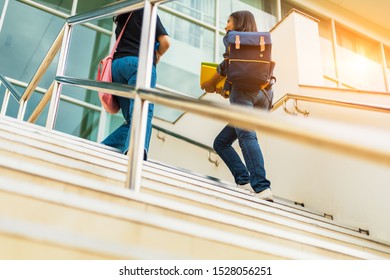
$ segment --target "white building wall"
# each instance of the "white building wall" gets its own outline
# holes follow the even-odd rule
[[[390,191],[390,162],[376,162],[369,159],[363,159],[342,151],[330,150],[320,145],[298,142],[294,139],[284,139],[258,131],[258,137],[264,155],[267,174],[272,183],[271,187],[275,195],[303,203],[311,209],[332,215],[337,222],[345,225],[368,230],[373,238],[390,242],[390,225],[387,214]],[[345,100],[369,102],[390,106],[390,99],[384,95],[353,92],[349,91],[344,94],[342,90],[319,88],[323,83],[318,31],[315,26],[317,22],[298,13],[293,13],[273,30],[273,56],[277,63],[276,74],[278,81],[275,87],[276,97],[275,101],[286,93],[294,93],[308,96],[336,98],[342,95]],[[345,110],[329,105],[318,105],[310,103],[303,103],[310,109],[311,113],[308,118],[287,115],[281,108],[273,113],[289,118],[296,118],[303,124],[308,123],[321,130],[328,131],[329,138],[349,132],[367,143],[374,142],[380,137],[382,146],[390,142],[390,136],[386,128],[390,122],[387,114],[350,109]],[[207,152],[168,136],[164,143],[153,134],[150,158],[208,175],[233,183],[233,179],[229,171],[223,163],[217,167],[208,161]],[[189,138],[211,146],[214,138],[225,124],[190,114],[186,114],[174,125],[155,120],[158,125]],[[356,120],[363,112],[373,118],[359,125]],[[209,94],[204,99],[220,102],[228,102],[217,95]],[[370,124],[375,121],[381,123],[374,128]],[[315,87],[298,86],[302,83]],[[235,148],[239,151],[237,144]]]

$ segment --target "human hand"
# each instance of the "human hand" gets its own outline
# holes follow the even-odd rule
[[[159,51],[157,51],[159,50],[155,51],[156,60],[156,64],[158,64],[162,55],[161,55]]]
[[[229,97],[229,91],[225,90],[224,87],[218,87],[215,92],[219,94],[226,99]]]
[[[229,97],[230,92],[225,90],[220,91],[219,93],[223,98],[228,99]]]
[[[211,80],[205,82],[201,85],[201,89],[204,90],[209,93],[212,93],[216,91],[216,88],[214,84],[210,81]]]

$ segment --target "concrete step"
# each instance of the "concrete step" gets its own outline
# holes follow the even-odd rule
[[[2,180],[0,194],[0,210],[3,214],[0,221],[10,221],[0,226],[2,236],[18,232],[18,236],[35,244],[39,249],[39,243],[44,240],[55,247],[69,248],[67,243],[63,243],[54,233],[65,232],[70,236],[83,236],[85,240],[91,239],[114,247],[108,251],[112,253],[119,246],[140,248],[144,252],[168,252],[171,259],[301,259],[327,259],[324,255],[306,252],[300,248],[288,248],[279,244],[265,240],[223,230],[158,214],[151,213],[100,199],[86,197],[79,194],[61,191],[19,182],[19,186],[6,187]],[[18,224],[33,225],[33,227],[19,227],[19,231],[9,228],[16,220]],[[28,258],[36,258],[36,252],[25,252]],[[45,229],[46,235],[34,232],[34,228]],[[52,237],[48,242],[45,237],[53,233]],[[339,254],[339,258],[348,258],[350,257]],[[79,244],[77,250],[86,245]],[[126,258],[133,253],[130,251],[128,255],[122,257]],[[71,245],[77,247],[75,243]]]
[[[81,260],[110,259],[169,259],[175,257],[167,252],[159,252],[156,250],[149,250],[136,246],[120,244],[112,240],[107,241],[86,235],[79,234],[72,232],[67,229],[57,229],[50,225],[23,220],[14,219],[0,216],[0,247],[1,245],[0,256],[0,260]]]
[[[328,238],[334,241],[342,241],[351,244],[358,244],[363,247],[390,253],[388,244],[374,240],[369,237],[349,228],[345,228],[325,219],[324,221],[304,215],[299,211],[292,209],[287,209],[266,201],[259,200],[247,194],[223,194],[215,195],[210,186],[207,188],[199,187],[199,185],[184,181],[178,182],[174,178],[164,177],[156,173],[148,174],[145,167],[142,192],[153,194],[157,193],[170,199],[174,196],[177,200],[187,204],[199,206],[203,209],[211,208],[216,212],[220,211],[243,219],[250,219],[259,221],[263,224],[269,223],[275,227],[279,227],[286,232],[290,232],[295,230],[305,232],[307,235],[311,233],[318,237]]]
[[[6,135],[5,137],[10,139],[0,139],[0,148],[6,149],[7,146],[11,151],[3,151],[3,156],[11,157],[7,162],[9,166],[14,165],[15,167],[19,165],[18,159],[22,158],[26,155],[32,158],[32,168],[23,172],[32,172],[37,175],[44,176],[51,176],[52,179],[63,177],[68,183],[75,184],[81,184],[85,187],[95,184],[106,186],[124,186],[125,174],[124,172],[115,171],[91,164],[75,158],[69,158],[62,154],[54,154],[46,150],[46,144],[39,142],[35,143],[31,138],[25,140],[29,143],[21,143],[20,137],[11,137]],[[195,187],[195,191],[200,191],[199,186],[210,190],[214,190],[214,195],[218,196],[220,192],[230,195],[236,200],[240,198],[247,200],[252,198],[248,194],[236,188],[223,186],[216,187],[206,182],[198,181],[195,179],[191,179],[186,176],[175,175],[165,171],[159,170],[159,165],[147,163],[146,169],[153,169],[153,173],[149,176],[153,181],[153,175],[159,173],[169,179],[173,176],[176,176],[178,182],[182,181],[186,183],[191,182]],[[296,214],[301,212],[291,208],[285,207],[274,203],[271,208],[278,208],[285,211],[295,212]],[[43,166],[47,166],[48,170],[55,167],[62,169],[55,172],[48,172],[50,175],[43,173]],[[39,166],[38,170],[34,170],[34,166]],[[58,175],[59,172],[65,175]],[[83,155],[79,155],[81,160]],[[98,183],[93,181],[98,179]],[[24,144],[29,146],[23,147]],[[37,148],[33,148],[34,144]],[[318,220],[318,217],[313,217]]]
[[[34,186],[51,190],[56,189],[65,193],[74,193],[81,197],[93,197],[103,202],[108,201],[117,205],[124,205],[133,208],[150,211],[182,220],[191,221],[204,225],[212,226],[225,232],[238,232],[242,235],[259,238],[276,244],[301,248],[305,247],[305,252],[322,251],[323,257],[340,258],[345,258],[353,256],[359,258],[386,258],[386,250],[374,243],[369,246],[363,242],[359,243],[360,239],[353,240],[351,237],[343,239],[340,234],[325,232],[309,226],[289,221],[290,217],[284,217],[280,214],[278,219],[271,212],[266,210],[260,211],[223,203],[215,203],[219,199],[212,198],[210,204],[193,195],[193,199],[199,206],[188,206],[188,200],[177,202],[173,195],[164,199],[159,196],[134,197],[134,193],[124,188],[116,188],[98,181],[94,184],[81,186],[76,183],[77,177],[59,173],[57,177],[67,179],[58,180],[56,176],[49,178],[45,173],[53,174],[53,168],[40,166],[39,171],[43,173],[39,176],[35,171],[35,163],[29,164],[27,159],[22,168],[17,170],[4,167],[0,171],[2,175],[2,183],[9,185],[21,185],[23,181],[32,191]],[[41,191],[41,196],[36,199],[42,198],[45,191]],[[12,157],[6,160],[12,164]],[[86,182],[81,176],[80,181]],[[180,194],[180,190],[175,192]],[[223,199],[223,196],[218,198]]]
[[[28,145],[40,149],[35,154],[35,157],[40,158],[53,159],[52,162],[56,163],[58,162],[72,168],[80,165],[81,162],[91,163],[93,166],[88,166],[82,171],[92,172],[96,175],[102,175],[106,178],[122,181],[126,171],[127,160],[126,156],[104,150],[100,152],[101,149],[86,150],[80,149],[79,145],[70,144],[62,138],[61,141],[49,139],[45,136],[38,136],[22,130],[14,131],[12,127],[2,127],[0,122],[0,130],[9,131],[17,135],[11,136],[3,136],[9,141],[16,143],[20,142],[21,145]],[[213,181],[198,174],[193,174],[189,171],[182,170],[169,167],[160,163],[159,169],[168,171],[173,174],[177,174],[182,176],[183,180],[188,180],[193,179],[207,184],[213,186],[213,185],[220,186],[222,191],[227,188],[235,192],[247,193],[225,183]],[[277,197],[275,205],[286,206],[285,209],[291,208],[301,210],[303,215],[307,212],[311,218],[326,220],[321,218],[323,214],[314,211],[303,207],[296,206],[294,202],[289,202]],[[66,155],[71,160],[54,160],[51,153],[62,155]],[[105,168],[110,172],[105,172],[98,168],[100,166]],[[16,149],[13,151],[21,153],[22,149]],[[30,156],[34,156],[32,152]],[[351,229],[357,231],[359,229]],[[44,155],[41,153],[47,153]]]
[[[322,258],[349,258],[376,259],[389,257],[389,246],[357,233],[354,229],[338,225],[333,221],[325,219],[316,213],[300,209],[295,206],[259,201],[243,191],[210,178],[153,162],[145,162],[144,167],[142,194],[135,195],[124,187],[126,164],[126,157],[93,145],[81,148],[77,141],[57,140],[45,135],[37,134],[30,125],[27,131],[22,131],[23,125],[18,123],[14,129],[12,122],[5,124],[0,122],[1,137],[0,142],[0,154],[3,159],[0,164],[0,173],[4,182],[17,186],[25,182],[44,188],[41,193],[53,189],[85,199],[95,199],[104,202],[122,205],[144,212],[146,208],[153,213],[181,221],[190,222],[198,226],[207,226],[226,233],[264,240],[273,244],[296,250]],[[93,157],[88,157],[91,150],[95,153]],[[87,145],[86,141],[81,145]]]

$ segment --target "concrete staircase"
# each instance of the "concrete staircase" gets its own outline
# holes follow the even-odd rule
[[[166,165],[152,160],[144,163],[141,193],[135,193],[125,188],[127,157],[102,145],[6,117],[0,117],[0,244],[0,259],[390,259],[390,245],[373,239],[352,226],[341,225],[316,212],[280,198],[273,203],[258,200],[248,193],[228,184],[209,177]]]

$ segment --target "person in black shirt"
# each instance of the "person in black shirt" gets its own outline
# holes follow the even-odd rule
[[[143,15],[143,9],[132,12],[121,39],[117,47],[112,65],[112,81],[118,83],[126,84],[135,86],[136,82],[139,56],[140,45]],[[125,154],[127,153],[131,128],[134,100],[122,97],[115,96],[121,109],[125,122],[105,139],[101,143],[118,149]],[[155,48],[152,71],[151,86],[152,88],[156,86],[156,67],[162,55],[167,51],[170,46],[170,42],[169,37],[159,17],[157,17],[155,40]],[[145,141],[145,149],[144,160],[148,152],[152,129],[152,121],[154,108],[154,104],[149,104],[147,127]],[[113,18],[117,25],[115,32],[117,38],[128,18],[130,13],[125,13]]]

